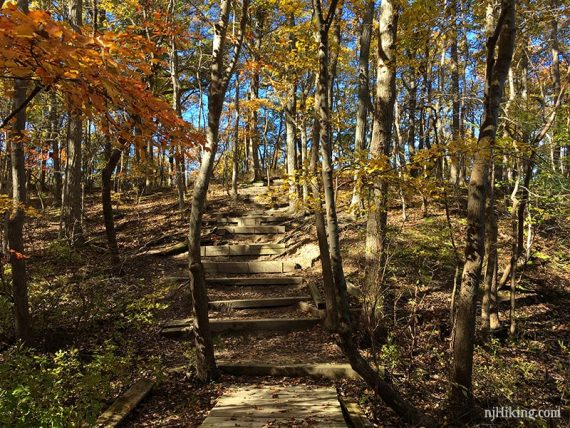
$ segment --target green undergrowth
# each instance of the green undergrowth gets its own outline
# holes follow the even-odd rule
[[[147,344],[148,331],[157,324],[156,320],[167,307],[167,296],[175,285],[133,276],[112,277],[103,264],[97,265],[88,253],[77,252],[59,241],[47,247],[40,264],[30,265],[29,289],[35,349],[13,343],[12,306],[8,287],[0,297],[0,343],[4,347],[0,355],[0,427],[71,427],[92,425],[95,419],[119,393],[141,376],[161,379],[163,368],[161,358],[142,350]],[[4,284],[10,284],[11,278],[9,267],[4,266]]]
[[[130,356],[119,356],[114,345],[106,343],[89,356],[81,355],[78,350],[73,348],[52,353],[38,353],[20,346],[15,346],[4,352],[0,358],[0,426],[21,427],[60,427],[79,426],[83,423],[92,424],[110,399],[114,396],[125,380],[129,378],[128,374],[134,362]]]

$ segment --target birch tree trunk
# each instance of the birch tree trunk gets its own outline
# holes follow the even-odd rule
[[[370,155],[377,158],[384,156],[388,165],[394,122],[394,106],[396,95],[395,77],[396,73],[396,61],[395,54],[398,12],[391,1],[386,1],[381,4],[380,13],[378,55],[376,87],[376,100],[375,100],[372,138],[370,148]],[[386,179],[381,179],[379,183],[374,185],[372,202],[368,212],[366,242],[366,284],[371,291],[376,289],[380,280],[385,252],[385,245],[388,210],[388,183]]]
[[[298,190],[296,182],[296,159],[297,155],[296,146],[296,115],[297,111],[296,107],[297,101],[296,99],[297,85],[296,79],[290,85],[287,95],[285,110],[286,140],[287,155],[286,159],[287,165],[288,187],[288,195],[289,209],[294,213],[298,208]],[[295,40],[292,35],[289,40],[289,50],[292,55],[295,48]],[[294,16],[288,17],[290,27],[294,29],[295,23]]]
[[[372,26],[375,8],[375,1],[368,1],[363,18],[359,42],[360,49],[359,56],[358,94],[357,117],[354,145],[354,152],[358,160],[358,155],[362,153],[365,147],[367,128],[368,108],[370,104],[369,83],[369,57],[371,40]],[[353,194],[351,201],[351,209],[358,211],[361,207],[361,180],[359,172],[355,170]]]
[[[201,224],[206,202],[208,189],[213,169],[215,157],[217,151],[220,121],[224,100],[230,79],[235,69],[241,48],[245,26],[247,20],[248,0],[242,0],[241,5],[240,31],[234,46],[233,56],[227,65],[224,60],[226,51],[228,24],[231,6],[229,0],[222,0],[220,7],[220,17],[214,28],[213,52],[210,70],[210,83],[208,95],[208,120],[206,148],[203,152],[200,168],[194,186],[189,224],[189,265],[193,312],[193,323],[195,340],[197,377],[204,381],[217,378],[219,374],[215,362],[213,346],[208,316],[208,302],[204,271],[201,261],[200,247],[201,235]]]

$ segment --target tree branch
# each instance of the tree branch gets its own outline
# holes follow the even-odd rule
[[[43,88],[44,87],[38,84],[34,88],[28,96],[22,103],[22,104],[17,107],[4,119],[2,121],[0,125],[0,129],[4,128],[9,122],[13,118],[28,105]]]

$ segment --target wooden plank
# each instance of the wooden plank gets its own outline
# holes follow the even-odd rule
[[[210,413],[211,417],[232,417],[239,418],[241,415],[258,418],[277,417],[287,414],[290,418],[300,419],[307,418],[326,418],[328,415],[331,420],[330,415],[336,413],[330,408],[340,407],[338,403],[330,402],[321,403],[320,401],[311,404],[308,399],[296,405],[285,403],[278,405],[267,403],[256,404],[255,407],[247,404],[241,406],[237,405],[226,406],[217,406],[212,409]],[[335,421],[342,421],[342,417]]]
[[[277,398],[281,401],[298,400],[310,392],[311,398],[326,400],[337,400],[337,394],[335,388],[324,388],[316,386],[286,387],[279,385],[265,385],[261,388],[257,385],[243,385],[238,387],[232,387],[226,390],[218,402],[221,403],[228,397],[239,397],[242,401],[273,399]],[[302,392],[299,392],[300,388]]]
[[[209,321],[212,333],[219,333],[231,331],[292,331],[309,328],[322,322],[322,318],[307,317],[305,318],[261,318],[257,319],[211,318]],[[161,334],[166,336],[175,337],[191,334],[192,319],[187,318],[186,319],[176,320],[163,324]]]
[[[236,245],[229,246],[229,256],[246,256],[269,255],[274,255],[279,253],[285,250],[286,246],[285,244],[270,244],[267,243],[263,244]]]
[[[295,285],[302,284],[304,278],[293,276],[265,276],[263,277],[212,277],[206,278],[207,284],[215,284],[233,286],[256,286]],[[189,280],[185,276],[179,279],[182,280]]]
[[[312,317],[316,317],[324,319],[326,316],[326,311],[324,310],[318,309],[309,302],[305,301],[299,301],[298,304],[299,309],[305,312],[309,312],[310,313]]]
[[[325,303],[319,290],[316,284],[312,283],[309,283],[308,286],[311,294],[315,303],[315,306],[319,309],[325,309],[326,307]]]
[[[163,257],[180,254],[188,251],[188,243],[186,242],[175,244],[170,246],[157,248],[150,250],[145,254],[149,255],[154,255]]]
[[[230,251],[229,246],[225,245],[220,245],[222,246],[201,246],[200,250],[201,252],[201,256],[203,257],[224,256],[228,256],[230,255]]]
[[[206,261],[202,263],[205,273],[245,274],[250,273],[282,273],[291,272],[297,270],[298,266],[295,262],[269,261],[232,262],[212,262]]]
[[[194,338],[193,329],[191,325],[182,325],[180,326],[171,326],[163,327],[160,331],[160,335],[169,338],[173,339],[188,338]]]
[[[109,428],[118,426],[119,424],[136,406],[150,391],[154,383],[153,381],[143,378],[133,384],[128,390],[118,397],[115,401],[97,420],[95,425],[99,427],[104,427]]]
[[[220,417],[210,417],[204,420],[201,427],[206,428],[256,428],[302,426],[311,427],[336,428],[347,428],[345,421],[335,420],[330,420],[319,418],[311,418],[305,422],[303,419],[279,418],[275,417],[263,418],[240,418],[239,421],[234,418]]]
[[[373,425],[368,419],[359,405],[355,402],[347,398],[338,398],[344,413],[348,416],[353,427],[356,428],[372,428]]]
[[[269,319],[210,319],[210,327],[212,332],[217,333],[232,331],[292,331],[306,329],[321,323],[322,320],[318,318],[271,318]]]
[[[238,309],[248,309],[288,306],[296,304],[302,301],[310,299],[310,296],[296,296],[292,297],[282,297],[272,298],[250,299],[228,300],[211,301],[208,305],[212,308],[221,309],[229,308]]]
[[[273,255],[278,254],[284,251],[286,247],[285,244],[278,244],[264,243],[262,244],[253,244],[231,245],[207,246],[201,246],[201,256],[204,257],[227,256],[252,256]]]
[[[288,377],[311,377],[333,379],[341,379],[345,378],[354,379],[360,379],[360,376],[353,370],[349,364],[341,364],[335,363],[327,364],[323,363],[311,364],[299,364],[279,365],[257,362],[250,362],[234,363],[219,361],[218,364],[219,369],[226,373],[238,376],[265,376]]]
[[[210,222],[215,222],[219,224],[229,225],[244,226],[256,226],[267,225],[289,221],[290,219],[289,217],[281,216],[277,216],[258,214],[251,214],[249,215],[245,215],[238,217],[220,217]]]
[[[222,273],[241,274],[245,274],[250,273],[249,266],[248,262],[202,262],[203,267],[205,273]]]
[[[235,234],[280,234],[285,233],[286,229],[285,226],[226,226],[217,228],[216,227],[216,231],[221,232],[225,232]]]

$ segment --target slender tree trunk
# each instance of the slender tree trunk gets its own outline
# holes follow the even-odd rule
[[[485,224],[486,222],[485,211],[489,174],[489,161],[496,136],[499,108],[505,82],[513,54],[515,38],[515,0],[507,0],[502,3],[500,16],[496,28],[487,42],[487,62],[483,119],[468,190],[467,237],[464,266],[455,317],[453,340],[453,358],[451,378],[451,400],[457,411],[459,416],[469,415],[472,410],[472,379],[476,302],[484,251]],[[498,50],[496,61],[495,56],[496,46]]]
[[[317,39],[319,64],[317,86],[315,101],[315,107],[319,120],[319,139],[323,164],[322,172],[327,220],[328,244],[330,252],[331,267],[335,288],[338,317],[338,333],[341,347],[349,360],[351,365],[385,402],[408,422],[425,426],[435,426],[434,421],[425,416],[408,402],[393,388],[391,384],[382,379],[360,354],[353,339],[347,295],[346,282],[343,269],[334,191],[332,152],[330,145],[330,120],[327,93],[328,83],[328,32],[336,10],[337,0],[331,0],[329,4],[329,10],[325,18],[323,13],[321,0],[313,0],[318,26]],[[384,0],[383,7],[388,2]]]
[[[298,210],[298,188],[296,180],[297,158],[296,141],[297,102],[297,79],[293,75],[292,80],[289,84],[285,107],[286,146],[287,150],[286,160],[288,184],[288,196],[289,208],[292,213]],[[296,49],[295,44],[296,40],[292,33],[289,39],[289,51],[293,56]],[[295,26],[295,19],[293,15],[288,16],[289,25],[292,30]]]
[[[552,20],[551,37],[551,52],[552,56],[551,67],[551,72],[553,80],[553,85],[554,93],[556,94],[560,93],[561,82],[559,56],[558,25],[557,15],[555,12]],[[553,137],[551,149],[551,163],[553,172],[559,172],[563,168],[560,162],[561,154],[561,148],[557,141]],[[558,10],[559,6],[559,0],[552,0],[551,2],[553,10]]]
[[[11,141],[10,152],[12,187],[12,205],[6,213],[6,238],[8,250],[8,256],[12,271],[12,290],[14,305],[14,317],[16,338],[26,343],[30,343],[32,339],[32,330],[29,309],[25,250],[24,245],[23,228],[25,220],[25,205],[27,201],[25,159],[25,153],[26,137],[24,133],[27,119],[26,108],[22,108],[16,115],[9,136]],[[14,90],[11,109],[15,110],[22,106],[27,96],[28,80],[14,80]],[[18,0],[17,6],[23,13],[28,13],[28,0]]]
[[[239,163],[239,121],[240,113],[239,96],[240,92],[239,89],[240,87],[239,72],[236,73],[235,92],[235,123],[233,144],[233,148],[231,156],[232,158],[232,175],[231,194],[234,199],[237,199],[238,195],[238,185]]]
[[[378,55],[376,89],[376,97],[374,111],[373,130],[370,151],[371,156],[378,158],[384,156],[388,166],[394,122],[394,105],[396,97],[395,79],[396,75],[396,60],[395,55],[398,12],[390,0],[382,3],[380,15]],[[388,182],[383,178],[373,189],[373,201],[368,214],[366,240],[366,284],[371,292],[378,291],[385,254],[385,248],[388,207]]]
[[[494,172],[491,172],[491,179],[489,185],[486,209],[487,221],[485,227],[485,251],[487,262],[485,271],[481,315],[482,332],[486,338],[489,332],[497,328],[498,322],[497,287],[496,288],[497,275],[497,240],[498,232],[497,219],[495,211],[495,206],[494,187],[495,183]]]
[[[288,193],[289,209],[294,212],[298,207],[298,191],[296,181],[296,123],[296,83],[292,83],[287,96],[287,101],[285,109],[286,140],[287,156],[287,165],[288,187],[289,185]]]
[[[200,247],[202,218],[206,202],[208,189],[214,165],[215,156],[217,151],[220,120],[225,96],[231,76],[238,60],[247,18],[248,0],[242,0],[240,27],[240,33],[234,48],[233,56],[230,63],[226,67],[224,61],[227,39],[227,30],[230,11],[230,0],[222,0],[220,7],[220,17],[214,28],[213,53],[210,69],[210,83],[208,97],[208,122],[206,147],[203,153],[200,168],[194,186],[189,225],[189,265],[193,312],[193,320],[196,354],[196,366],[198,378],[204,381],[217,378],[219,374],[215,362],[213,345],[208,316],[208,302],[204,270],[201,261]]]
[[[67,159],[65,195],[63,200],[62,215],[65,236],[73,246],[83,245],[84,239],[82,225],[82,205],[81,201],[82,185],[82,152],[83,130],[83,121],[80,112],[71,112],[70,118],[70,122]],[[78,29],[83,25],[82,13],[83,5],[82,0],[74,0],[70,2],[69,8],[71,24]]]
[[[49,109],[50,133],[49,139],[51,143],[52,149],[53,172],[54,178],[53,190],[52,191],[54,199],[54,204],[57,206],[61,206],[62,198],[62,176],[60,160],[60,154],[58,130],[58,121],[57,96],[55,91],[50,91],[50,105]]]
[[[313,128],[313,144],[311,148],[310,170],[311,172],[311,186],[314,208],[315,223],[319,248],[325,298],[326,311],[325,322],[325,327],[333,331],[337,330],[338,324],[338,320],[337,316],[338,312],[337,304],[335,296],[335,288],[332,271],[330,254],[327,239],[326,223],[323,211],[322,202],[320,181],[318,175],[319,140],[320,130],[319,118],[316,116]],[[316,99],[320,94],[315,94]]]
[[[458,150],[457,145],[461,137],[460,124],[460,102],[459,69],[458,38],[458,27],[457,12],[459,1],[453,0],[450,7],[451,11],[450,15],[452,20],[451,27],[452,31],[451,40],[451,80],[452,102],[452,140],[455,145],[451,150],[450,157],[451,164],[450,167],[450,182],[456,186],[460,184],[461,175],[460,154]]]
[[[112,201],[112,175],[121,158],[122,151],[118,148],[112,148],[111,141],[107,139],[106,146],[107,161],[102,171],[102,208],[108,248],[111,255],[111,261],[114,266],[118,266],[120,262],[119,255],[119,251],[116,236],[116,232],[114,223]]]
[[[373,18],[374,18],[375,5],[375,1],[367,1],[366,7],[362,22],[359,44],[360,48],[359,57],[358,94],[357,118],[354,141],[354,152],[357,159],[362,155],[365,147],[367,128],[368,108],[370,104],[369,81],[369,58]],[[357,169],[354,174],[354,185],[351,203],[351,209],[356,211],[362,208],[361,196],[362,186],[360,174]]]
[[[411,165],[410,171],[410,175],[414,177],[418,175],[419,170],[417,166],[413,165],[416,150],[415,146],[416,136],[416,121],[417,99],[417,86],[416,79],[417,73],[415,68],[411,68],[410,74],[411,74],[409,86],[409,95],[408,108],[409,112],[408,117],[408,129],[407,144],[409,156],[409,161]]]
[[[301,115],[300,126],[299,130],[301,142],[301,165],[303,173],[302,174],[303,178],[302,183],[302,193],[303,203],[307,204],[309,197],[309,190],[307,168],[307,164],[309,160],[307,151],[308,149],[307,132],[307,128],[304,111],[304,103],[302,100],[301,107]]]
[[[170,45],[170,72],[173,91],[172,98],[172,105],[178,116],[182,116],[181,96],[180,89],[178,53],[176,49],[174,38],[172,38]],[[178,205],[181,215],[184,211],[185,207],[185,164],[183,147],[179,145],[170,149],[175,151],[174,159],[176,172],[176,183],[178,194]],[[172,13],[173,14],[174,5],[171,5]]]

